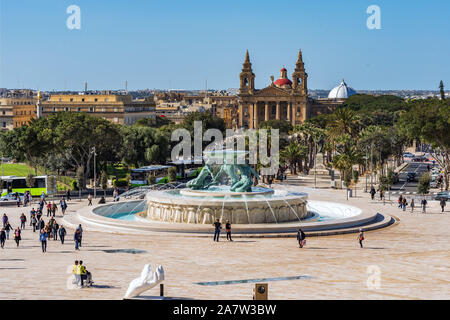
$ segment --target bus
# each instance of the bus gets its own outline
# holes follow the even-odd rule
[[[131,170],[131,179],[130,183],[132,188],[141,186],[148,185],[147,178],[150,173],[156,176],[156,183],[159,184],[169,183],[168,168],[175,167],[177,171],[177,179],[180,180],[195,178],[198,174],[202,168],[201,165],[195,164],[191,161],[183,161],[178,161],[169,163],[169,165],[151,165],[138,168]]]
[[[54,185],[52,186],[49,185],[49,176],[44,175],[42,176],[33,176],[34,184],[30,189],[27,185],[26,181],[26,177],[10,176],[0,176],[0,180],[4,182],[3,183],[2,196],[12,192],[25,193],[26,191],[30,191],[32,196],[40,196],[43,191],[46,195],[53,192],[57,191],[56,181],[56,177],[51,175]]]

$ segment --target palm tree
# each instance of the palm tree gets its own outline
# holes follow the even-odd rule
[[[296,142],[294,141],[287,146],[282,150],[280,154],[283,160],[289,163],[289,168],[290,166],[291,173],[296,174],[297,172],[296,168],[298,163],[306,156],[307,152],[307,148],[306,146],[302,146]]]

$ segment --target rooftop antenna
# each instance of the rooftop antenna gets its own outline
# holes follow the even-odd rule
[[[84,91],[87,92],[87,87],[88,83],[86,82],[85,81],[85,86]]]
[[[125,84],[125,90],[127,94],[128,92],[128,82],[126,79]]]

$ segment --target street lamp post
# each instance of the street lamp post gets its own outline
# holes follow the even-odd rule
[[[315,141],[314,150],[314,187],[316,190],[316,175],[317,173],[316,168],[316,164],[317,148],[317,144]]]
[[[365,177],[366,175],[365,180],[365,192],[367,192],[368,182],[368,176],[367,172],[368,168],[368,146],[366,146],[366,153],[365,162],[366,172]]]
[[[93,149],[94,161],[94,200],[96,197],[96,148],[94,145]]]

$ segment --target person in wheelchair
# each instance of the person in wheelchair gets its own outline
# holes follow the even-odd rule
[[[81,277],[81,287],[86,286],[86,287],[90,287],[93,284],[92,277],[91,273],[89,272],[83,264],[83,261],[79,261],[79,265]]]

